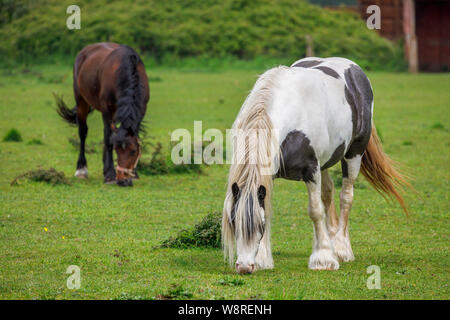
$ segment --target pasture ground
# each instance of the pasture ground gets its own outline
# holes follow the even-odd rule
[[[382,135],[386,152],[410,170],[417,193],[408,193],[406,199],[410,206],[410,218],[406,217],[397,204],[387,203],[361,178],[357,184],[350,222],[352,244],[356,259],[353,263],[343,263],[337,272],[308,271],[307,265],[312,243],[312,225],[307,213],[307,192],[302,183],[276,179],[274,190],[273,245],[275,269],[239,277],[224,263],[221,251],[217,249],[151,249],[163,240],[198,221],[209,212],[222,210],[228,165],[205,167],[202,175],[142,176],[132,189],[102,184],[101,151],[87,155],[90,179],[81,181],[73,179],[77,153],[67,140],[77,132],[57,117],[52,92],[63,93],[68,104],[73,104],[71,65],[40,65],[32,69],[0,70],[0,138],[11,128],[18,128],[24,142],[0,142],[0,299],[148,299],[171,298],[222,299],[449,299],[449,214],[450,96],[450,74],[414,74],[369,73],[375,92],[375,122]],[[193,129],[193,120],[203,120],[203,129],[214,128],[224,130],[230,127],[245,97],[256,79],[257,71],[190,72],[167,69],[147,70],[151,80],[151,99],[146,117],[149,134],[156,141],[161,141],[167,153],[171,131],[177,128]],[[73,183],[69,186],[55,186],[34,182],[23,182],[18,186],[9,186],[14,177],[38,166],[55,168],[64,172]],[[98,143],[102,138],[102,122],[99,112],[94,112],[89,119],[88,143]],[[381,268],[381,290],[368,290],[366,268],[375,264]],[[69,290],[66,286],[68,265],[78,265],[81,269],[81,289]],[[27,144],[31,139],[40,139],[43,145]],[[333,168],[333,176],[338,177],[340,168]]]

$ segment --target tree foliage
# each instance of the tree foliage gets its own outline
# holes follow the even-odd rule
[[[11,14],[7,24],[3,25],[0,30],[0,55],[16,61],[27,61],[39,57],[57,54],[74,56],[81,48],[90,43],[104,41],[111,41],[126,44],[136,49],[142,54],[151,56],[158,61],[167,61],[167,57],[183,58],[190,57],[215,58],[233,57],[246,60],[261,57],[287,57],[293,60],[303,57],[306,51],[305,36],[310,35],[313,39],[315,56],[341,56],[356,60],[364,67],[374,69],[398,69],[404,67],[401,48],[378,35],[376,31],[367,29],[363,20],[355,13],[344,11],[332,11],[299,0],[172,0],[166,1],[154,0],[126,1],[97,0],[93,1],[81,0],[77,3],[81,9],[81,30],[69,30],[66,26],[66,7],[72,3],[68,1],[49,0],[45,2],[39,2],[28,9],[20,7],[23,13],[19,15]]]

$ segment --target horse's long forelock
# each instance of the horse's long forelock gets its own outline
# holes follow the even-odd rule
[[[136,52],[129,47],[123,46],[126,51],[122,59],[120,66],[116,71],[117,79],[117,86],[119,91],[119,95],[117,101],[117,108],[115,116],[115,121],[120,123],[120,128],[119,130],[125,133],[130,133],[137,136],[142,127],[142,109],[144,94],[144,87],[139,76],[138,70],[138,66],[141,61]]]
[[[222,239],[225,257],[232,264],[235,253],[235,237],[242,238],[246,241],[251,240],[254,234],[262,224],[264,219],[266,233],[270,228],[272,181],[272,175],[268,173],[267,165],[272,168],[268,172],[276,171],[279,164],[279,145],[275,143],[275,139],[272,124],[267,112],[267,108],[271,102],[273,89],[278,71],[284,67],[279,67],[270,70],[260,76],[251,92],[247,98],[233,126],[234,130],[250,131],[254,129],[257,134],[257,143],[253,144],[244,139],[237,139],[237,143],[233,149],[233,158],[228,179],[228,190],[224,205],[224,210],[222,224]],[[261,210],[246,210],[246,206],[251,206],[255,209],[259,207],[257,191],[262,184],[266,189],[265,208],[264,207],[265,218],[256,213]],[[240,189],[240,195],[236,209],[234,227],[231,223],[231,210],[233,203],[233,198],[231,187],[236,182]],[[252,157],[256,157],[255,164],[247,161]],[[245,159],[244,163],[238,162],[239,156]]]

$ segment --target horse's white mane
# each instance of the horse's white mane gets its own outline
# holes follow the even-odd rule
[[[281,70],[288,68],[281,66],[267,71],[259,77],[252,90],[246,99],[233,125],[234,132],[257,132],[257,143],[248,143],[247,139],[235,139],[233,151],[233,160],[229,172],[227,193],[224,205],[222,228],[222,240],[225,257],[232,263],[235,253],[235,235],[248,240],[260,224],[265,221],[266,234],[270,234],[271,196],[273,184],[272,175],[266,172],[274,173],[278,170],[279,162],[279,146],[276,142],[271,121],[267,112],[267,108],[272,102],[273,89],[276,85],[276,80]],[[262,185],[266,188],[265,209],[265,217],[255,214],[250,218],[246,212],[246,204],[253,202],[251,206],[255,208],[254,212],[259,212],[258,207],[257,189]],[[240,195],[235,213],[235,231],[230,223],[233,203],[233,197],[231,187],[236,182],[240,190]],[[244,158],[244,163],[237,161]],[[248,161],[253,157],[255,162]]]

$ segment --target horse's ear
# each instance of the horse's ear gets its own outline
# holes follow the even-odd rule
[[[263,204],[262,206],[261,204],[265,203],[264,202],[264,201],[266,194],[266,189],[263,185],[259,185],[261,186],[258,188],[257,196],[258,194],[258,200],[260,204],[263,208]]]
[[[233,183],[232,188],[232,192],[234,200],[237,200],[238,196],[240,191],[238,186],[237,183]]]

